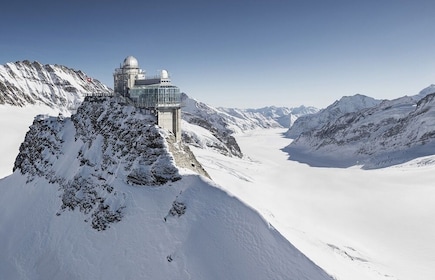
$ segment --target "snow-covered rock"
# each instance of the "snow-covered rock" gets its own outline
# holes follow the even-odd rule
[[[178,167],[176,157],[182,158],[186,151],[179,151],[177,156],[170,150],[178,147],[167,140],[172,136],[157,127],[154,116],[144,115],[134,107],[119,103],[113,98],[86,98],[72,118],[62,116],[52,117],[41,115],[36,117],[20,149],[12,175],[0,180],[0,275],[6,279],[296,279],[332,279],[285,239],[255,211],[220,189],[205,177],[185,168]],[[189,166],[200,165],[196,160]],[[184,161],[192,161],[191,156]]]
[[[286,149],[290,154],[290,158],[299,161],[315,166],[329,166],[346,167],[354,165],[362,165],[366,168],[378,168],[401,163],[423,156],[435,154],[435,94],[429,94],[417,103],[415,97],[404,97],[393,100],[386,100],[373,107],[343,114],[335,120],[328,123],[311,131],[303,133],[290,144]]]
[[[417,95],[411,96],[414,100],[418,102],[420,100],[429,94],[434,93],[435,93],[435,85],[433,84],[431,84],[431,85],[427,87],[420,91]]]
[[[52,108],[59,108],[65,110],[75,110],[87,94],[98,93],[111,93],[110,89],[98,81],[89,77],[85,73],[60,65],[43,65],[38,62],[32,62],[25,60],[0,66],[0,104],[8,104],[18,106],[22,106],[39,103],[44,104]]]
[[[192,99],[183,93],[182,96],[182,116],[183,120],[193,125],[201,127],[209,132],[212,136],[208,142],[201,142],[201,137],[193,130],[189,130],[187,126],[183,126],[182,131],[183,142],[204,148],[208,147],[219,150],[224,155],[241,157],[242,153],[238,145],[233,136],[230,135],[234,132],[231,125],[235,123],[233,121],[230,126],[229,119],[235,120],[235,118],[201,102]],[[207,144],[206,146],[202,146],[203,143]]]
[[[25,134],[32,122],[35,116],[39,114],[48,114],[56,116],[61,112],[64,116],[68,116],[76,110],[86,95],[94,93],[107,94],[111,92],[109,88],[98,81],[89,77],[85,73],[60,65],[43,65],[38,62],[30,62],[26,60],[21,62],[9,63],[5,65],[0,65],[0,127],[3,131],[3,135],[8,135],[0,140],[0,178],[12,173],[12,169],[15,158],[17,156],[20,143],[24,140]]]
[[[271,106],[258,109],[215,108],[191,98],[183,93],[182,98],[183,105],[182,112],[182,119],[189,124],[183,123],[183,140],[192,145],[203,148],[210,148],[216,150],[225,155],[241,157],[242,153],[232,134],[259,128],[267,128],[290,127],[295,120],[301,115],[313,113],[319,111],[315,108],[302,106],[294,108],[278,107]],[[197,129],[190,125],[198,126],[204,129]]]
[[[303,115],[310,114],[318,112],[318,109],[313,107],[307,107],[303,106],[293,108],[270,106],[257,109],[247,109],[227,108],[219,107],[218,109],[230,115],[240,119],[245,120],[252,123],[249,129],[262,128],[271,128],[282,127],[287,128],[291,127],[292,123],[299,117]],[[240,131],[245,131],[249,125],[245,125],[240,127]]]
[[[296,138],[300,135],[305,132],[309,132],[314,130],[319,129],[325,125],[333,122],[337,119],[345,114],[355,112],[378,105],[381,101],[359,94],[352,96],[345,96],[335,102],[326,108],[319,111],[318,113],[310,114],[299,117],[289,129],[286,134],[287,137],[292,138]]]

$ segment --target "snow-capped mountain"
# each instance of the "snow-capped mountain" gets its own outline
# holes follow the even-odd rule
[[[46,105],[52,108],[59,108],[63,110],[72,110],[76,109],[86,95],[92,93],[108,93],[112,91],[109,88],[98,81],[89,77],[85,73],[60,65],[43,65],[38,62],[32,62],[25,60],[0,66],[0,104],[8,104],[16,106],[22,106],[39,103]]]
[[[219,107],[218,109],[234,117],[244,120],[249,120],[253,123],[252,128],[271,128],[280,127],[289,128],[294,122],[298,117],[308,114],[312,114],[320,111],[316,108],[311,106],[307,107],[302,105],[302,106],[293,108],[270,106],[257,109],[247,109],[227,108]],[[243,131],[247,130],[242,127]],[[276,123],[280,124],[278,127]]]
[[[293,124],[285,135],[290,138],[297,138],[301,134],[305,132],[309,132],[318,129],[331,122],[333,122],[338,118],[345,114],[355,112],[363,109],[372,107],[378,105],[381,101],[359,94],[352,96],[345,96],[335,102],[326,108],[319,111],[320,112],[299,117]]]
[[[183,94],[182,96],[183,106],[182,110],[183,126],[183,140],[187,143],[203,148],[211,148],[219,151],[225,155],[241,157],[242,153],[232,134],[254,129],[265,128],[290,127],[294,120],[303,115],[317,112],[317,108],[301,106],[296,108],[276,107],[272,106],[258,109],[215,108]],[[202,129],[193,128],[192,125],[201,127]]]
[[[19,145],[23,140],[28,128],[32,123],[35,116],[39,114],[48,114],[56,116],[61,112],[64,116],[68,116],[76,110],[87,94],[94,93],[104,94],[112,92],[109,88],[98,81],[89,77],[85,73],[60,65],[43,65],[38,62],[30,62],[26,60],[21,62],[9,63],[5,65],[0,65],[0,127],[4,131],[8,131],[8,137],[2,137],[0,148],[0,178],[12,173],[13,162],[18,153]]]
[[[4,279],[238,279],[332,279],[294,247],[256,212],[220,189],[204,176],[196,173],[206,174],[189,150],[171,140],[171,135],[156,126],[155,116],[143,114],[134,107],[118,103],[115,98],[88,97],[71,117],[50,117],[42,115],[36,117],[20,148],[12,175],[0,180],[0,273]]]
[[[435,87],[431,86],[423,91],[418,95],[411,97],[404,97],[393,100],[385,100],[378,104],[367,108],[339,114],[328,122],[316,126],[309,131],[306,130],[295,139],[286,149],[290,154],[290,158],[316,166],[331,166],[346,167],[354,165],[362,165],[366,168],[378,168],[402,163],[421,156],[431,155],[435,153],[435,94],[430,92],[435,91]],[[325,110],[317,114],[326,114]]]

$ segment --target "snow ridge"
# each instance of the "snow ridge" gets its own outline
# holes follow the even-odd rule
[[[43,65],[36,61],[32,62],[25,60],[0,66],[0,104],[8,104],[16,106],[24,106],[28,104],[34,104],[38,103],[47,105],[52,108],[59,107],[65,110],[75,110],[86,95],[92,93],[111,93],[110,89],[97,80],[89,78],[85,73],[60,65]]]

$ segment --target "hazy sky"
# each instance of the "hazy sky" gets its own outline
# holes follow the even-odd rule
[[[212,1],[208,0],[104,1],[91,0],[57,1],[16,1],[2,2],[0,16],[0,64],[22,60],[36,60],[44,64],[60,64],[80,70],[112,87],[114,69],[129,55],[136,56],[142,69],[153,75],[162,69],[168,69],[174,84],[192,97],[214,106],[253,108],[271,105],[282,106],[310,105],[323,108],[345,95],[363,94],[377,98],[392,98],[415,94],[435,81],[435,0],[395,0],[336,1],[330,0],[228,0]]]

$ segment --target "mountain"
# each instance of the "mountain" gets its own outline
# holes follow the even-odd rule
[[[219,107],[218,109],[225,112],[231,116],[244,120],[249,120],[253,123],[250,129],[257,128],[267,128],[284,127],[286,128],[291,127],[292,123],[299,117],[303,115],[316,113],[319,109],[309,106],[310,107],[302,106],[293,108],[270,106],[257,109],[245,109],[227,108]],[[246,131],[246,126],[241,127],[242,131]]]
[[[315,126],[311,130],[307,130],[308,125],[304,127],[304,131],[285,149],[290,155],[291,159],[317,166],[344,167],[355,165],[361,165],[365,168],[380,168],[405,162],[420,157],[434,154],[435,140],[435,99],[435,92],[435,87],[432,86],[423,90],[420,94],[410,97],[404,97],[393,100],[385,100],[376,105],[350,112],[338,114],[328,122]],[[333,115],[330,110],[332,105],[325,110],[317,113]],[[321,116],[312,115],[312,120]]]
[[[183,126],[183,141],[188,144],[203,148],[210,148],[216,150],[225,155],[230,156],[242,157],[242,152],[239,147],[232,134],[254,129],[265,128],[290,127],[294,120],[303,115],[317,112],[317,108],[301,106],[295,108],[277,107],[273,106],[256,109],[216,108],[196,100],[183,93],[182,98],[183,106],[182,110]],[[202,129],[195,128],[199,125]]]
[[[60,65],[43,65],[38,62],[32,62],[25,60],[0,66],[0,104],[8,104],[16,106],[23,106],[37,103],[46,105],[52,108],[60,108],[66,110],[75,110],[83,99],[85,95],[92,93],[110,93],[111,90],[97,80],[92,79],[82,72]]]
[[[306,115],[299,117],[289,129],[285,136],[292,138],[296,138],[303,133],[312,131],[318,129],[331,122],[333,122],[338,118],[347,113],[350,113],[358,111],[362,109],[369,108],[378,105],[381,101],[359,94],[352,96],[345,96],[343,97],[326,108],[321,110],[317,113]]]
[[[85,73],[60,65],[43,65],[38,62],[30,62],[26,60],[21,62],[9,63],[5,65],[0,65],[0,126],[3,131],[8,131],[8,137],[2,137],[0,148],[0,178],[12,173],[13,162],[18,153],[19,146],[24,138],[29,126],[31,125],[35,116],[39,114],[61,115],[68,116],[74,112],[83,100],[86,95],[92,93],[98,93],[103,94],[111,92],[109,88],[98,81],[89,77]]]
[[[0,181],[0,273],[4,279],[242,279],[332,279],[294,247],[256,212],[222,190],[210,180],[188,148],[174,142],[171,135],[156,126],[155,116],[142,114],[137,108],[118,103],[114,98],[88,97],[71,117],[50,117],[42,115],[36,117],[22,145],[14,166],[14,173]]]

